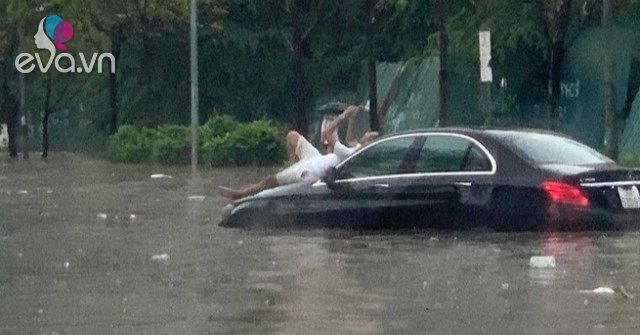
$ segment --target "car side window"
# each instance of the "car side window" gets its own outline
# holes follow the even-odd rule
[[[470,150],[467,159],[465,166],[464,171],[491,171],[491,163],[486,155],[477,145],[471,144]]]
[[[439,136],[429,136],[425,142],[416,165],[416,172],[421,173],[450,172],[477,171],[488,171],[492,168],[489,160],[484,153],[474,144],[468,140],[460,137],[437,135]]]
[[[398,174],[411,172],[407,170],[408,163],[411,159],[411,153],[413,152],[415,157],[415,150],[411,149],[416,147],[413,142],[424,140],[423,138],[411,137],[401,137],[380,142],[364,150],[343,164],[339,169],[337,179],[340,180]]]

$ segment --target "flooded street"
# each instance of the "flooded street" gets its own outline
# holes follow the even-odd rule
[[[0,334],[413,334],[637,334],[640,322],[640,234],[636,232],[558,234],[470,232],[381,232],[373,234],[327,230],[297,232],[279,231],[247,231],[217,227],[217,218],[226,201],[215,194],[214,187],[220,184],[235,186],[255,181],[271,170],[254,168],[205,171],[192,180],[189,167],[171,167],[116,165],[77,155],[53,154],[50,161],[12,162],[0,155]],[[532,268],[529,264],[531,256],[555,256],[556,267]],[[614,293],[593,293],[599,287],[613,288]],[[150,175],[165,174],[154,179]]]

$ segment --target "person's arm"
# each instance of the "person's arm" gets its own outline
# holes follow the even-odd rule
[[[348,122],[347,131],[345,137],[345,144],[350,147],[354,147],[358,145],[358,142],[355,136],[355,116],[350,118],[349,118]]]
[[[336,140],[332,134],[337,130],[339,126],[341,121],[347,118],[351,119],[355,115],[359,112],[359,107],[353,106],[349,106],[336,118],[329,123],[322,133],[322,140],[327,143],[330,152],[332,152],[335,144]]]

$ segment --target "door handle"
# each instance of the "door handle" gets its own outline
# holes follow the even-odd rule
[[[379,183],[380,184],[375,184],[374,187],[379,188],[389,188],[389,184]]]
[[[457,182],[455,183],[454,184],[454,185],[459,186],[469,187],[473,184],[470,182]]]

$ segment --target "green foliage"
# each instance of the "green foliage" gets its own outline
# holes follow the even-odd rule
[[[281,162],[285,159],[285,151],[284,134],[269,121],[255,121],[243,125],[230,134],[228,141],[233,145],[231,152],[232,159],[236,165],[263,165]]]
[[[205,165],[212,166],[234,166],[257,165],[271,165],[281,163],[285,158],[285,151],[284,132],[282,128],[272,122],[266,121],[256,121],[249,123],[239,124],[231,132],[227,132],[221,136],[211,138],[202,145],[202,161]]]
[[[640,168],[640,153],[636,153],[636,154],[627,155],[627,156],[622,158],[620,162],[623,165],[631,167],[635,167]]]
[[[185,126],[173,125],[163,125],[157,128],[155,140],[153,141],[152,150],[153,154],[152,161],[165,165],[188,164],[190,160],[189,128]]]
[[[219,138],[227,136],[230,133],[236,130],[241,124],[235,119],[228,115],[215,115],[210,118],[200,129],[199,136],[200,134],[200,140],[199,138],[201,144],[212,141],[215,138]]]
[[[234,166],[257,165],[272,165],[281,163],[285,158],[284,128],[272,122],[260,120],[248,123],[241,123],[228,116],[215,116],[199,129],[199,162],[205,166]],[[109,159],[114,162],[145,163],[156,163],[165,165],[188,164],[190,159],[189,127],[174,125],[162,125],[156,129],[142,128],[126,125],[121,127],[117,133],[111,137],[109,147]]]
[[[140,128],[129,125],[125,125],[119,128],[119,131],[110,138],[109,147],[109,157],[112,162],[125,162],[136,163],[151,162],[153,145],[158,133],[154,129]]]

